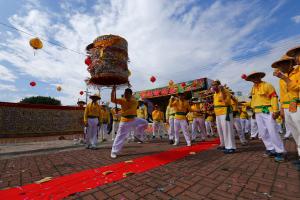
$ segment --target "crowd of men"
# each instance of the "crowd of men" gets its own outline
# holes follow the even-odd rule
[[[131,89],[126,89],[122,98],[116,98],[116,88],[113,87],[111,95],[111,102],[120,105],[122,108],[113,108],[111,111],[113,118],[112,138],[113,142],[111,154],[111,158],[116,158],[125,143],[127,138],[131,135],[141,143],[146,139],[145,131],[148,127],[148,123],[151,119],[153,130],[152,139],[158,137],[163,138],[162,131],[164,129],[165,123],[168,124],[168,131],[169,143],[175,146],[179,144],[180,136],[182,132],[187,146],[191,146],[198,137],[201,141],[205,141],[207,137],[212,136],[217,132],[220,140],[220,146],[217,148],[221,150],[226,154],[232,154],[236,152],[236,143],[235,136],[238,136],[242,145],[248,145],[246,133],[250,133],[250,139],[260,138],[265,146],[266,149],[265,156],[272,157],[277,162],[281,162],[285,161],[286,150],[281,135],[282,127],[285,127],[286,131],[284,138],[289,138],[291,134],[296,142],[299,159],[300,157],[300,111],[298,108],[300,105],[299,93],[300,81],[300,47],[289,50],[280,60],[273,63],[271,67],[274,68],[274,76],[279,78],[280,93],[278,94],[272,84],[261,80],[265,77],[265,72],[255,72],[248,75],[241,75],[244,80],[253,83],[248,102],[244,101],[240,101],[235,97],[234,92],[217,80],[214,80],[209,90],[212,94],[212,103],[204,98],[193,98],[187,101],[184,91],[180,91],[176,96],[171,96],[165,113],[160,109],[160,105],[155,105],[153,110],[150,114],[147,108],[147,102],[135,99]],[[97,140],[98,128],[101,125],[102,136],[106,128],[105,124],[109,123],[109,111],[98,105],[99,95],[91,95],[92,102],[88,104],[85,110],[84,121],[87,128],[86,140],[87,148],[95,149]],[[300,169],[300,160],[298,159],[293,162],[299,171]]]

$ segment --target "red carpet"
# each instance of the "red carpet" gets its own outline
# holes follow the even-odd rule
[[[26,200],[33,199],[37,200],[44,199],[61,199],[75,193],[85,191],[106,184],[126,178],[123,173],[131,172],[136,173],[141,173],[177,160],[189,155],[190,155],[190,152],[200,152],[211,148],[219,144],[218,138],[217,140],[196,144],[191,147],[182,147],[173,149],[163,152],[134,159],[132,163],[128,163],[122,162],[102,167],[96,169],[86,170],[77,173],[55,178],[47,182],[38,184],[36,183],[30,184],[20,187],[12,188],[0,191],[0,198],[6,200],[22,199]],[[107,171],[112,171],[112,173],[105,175],[102,174]]]

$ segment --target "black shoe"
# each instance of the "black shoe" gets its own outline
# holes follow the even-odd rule
[[[172,144],[170,145],[174,144],[174,140],[169,140],[169,144]]]
[[[190,141],[192,142],[193,143],[197,140],[194,139]]]
[[[292,161],[292,164],[295,165],[300,165],[300,159]]]
[[[231,154],[235,153],[235,149],[227,149],[223,152],[226,154]]]
[[[155,139],[155,136],[152,136],[152,139]]]
[[[163,136],[160,136],[161,141],[163,138]]]

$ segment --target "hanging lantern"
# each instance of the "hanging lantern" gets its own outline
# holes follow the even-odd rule
[[[31,83],[30,81],[30,86],[33,87],[37,86],[36,85],[36,82],[32,81]]]
[[[85,93],[82,91],[81,90],[79,94],[82,95]]]
[[[153,76],[151,76],[150,80],[153,84],[156,80],[157,79]]]
[[[30,46],[34,49],[37,50],[43,48],[43,44],[41,40],[37,37],[32,39],[29,41]]]
[[[57,88],[56,88],[59,93],[62,89],[62,87],[61,86],[57,86]]]
[[[92,61],[90,56],[88,56],[85,60],[85,64],[89,66],[92,64]]]

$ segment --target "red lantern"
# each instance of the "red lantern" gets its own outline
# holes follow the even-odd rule
[[[82,91],[80,91],[80,95],[83,95],[85,93]]]
[[[244,79],[248,78],[247,77],[247,75],[246,74],[242,74],[241,78]]]
[[[30,86],[35,87],[36,86],[36,82],[32,81],[31,83],[30,81]]]
[[[91,66],[92,61],[90,56],[88,56],[85,60],[85,64],[89,66],[90,64]]]
[[[182,85],[181,86],[184,88],[186,85],[186,83],[184,82],[180,84]]]
[[[151,76],[150,80],[153,84],[156,80],[157,79],[153,76]]]

